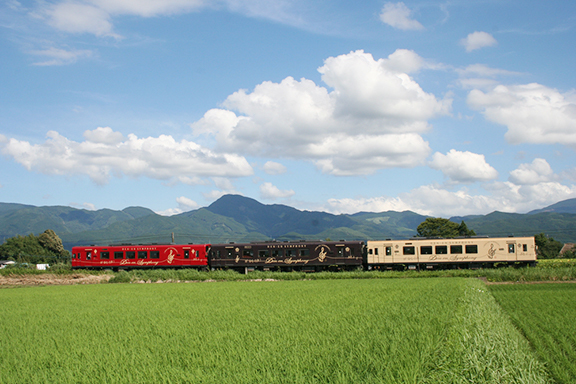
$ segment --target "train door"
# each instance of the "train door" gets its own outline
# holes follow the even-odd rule
[[[515,241],[507,241],[507,260],[510,261],[517,261],[517,245]]]

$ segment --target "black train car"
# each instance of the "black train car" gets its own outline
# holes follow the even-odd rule
[[[336,270],[343,269],[354,269],[363,266],[363,255],[364,243],[360,241],[300,241],[296,242],[268,242],[217,244],[213,245],[209,257],[209,264],[212,269],[232,269],[244,272],[255,270],[310,271],[318,271],[332,269]]]

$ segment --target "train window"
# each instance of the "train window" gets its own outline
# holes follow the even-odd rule
[[[127,251],[126,254],[126,258],[129,259],[135,259],[136,257],[136,253],[133,251]]]
[[[86,259],[89,260],[91,259],[91,251],[87,251],[86,255]]]
[[[466,245],[465,248],[466,253],[469,254],[477,254],[478,252],[478,246],[476,245]]]
[[[147,251],[138,251],[138,259],[147,259],[148,255]]]
[[[373,249],[369,249],[368,252],[369,255],[372,255],[373,253]]]
[[[435,253],[438,254],[446,254],[448,253],[447,248],[447,246],[436,246],[435,249]]]
[[[453,254],[462,254],[463,252],[463,250],[462,245],[451,245],[450,248],[450,253]]]
[[[295,257],[297,254],[297,250],[293,249],[288,249],[285,251],[286,257]]]
[[[337,247],[337,256],[339,257],[343,257],[343,247]]]
[[[184,258],[187,259],[189,258],[189,255],[190,251],[188,250],[184,250]]]
[[[108,251],[103,251],[105,252],[101,252],[101,259],[106,259],[107,261],[110,257],[110,256]]]
[[[385,252],[387,256],[390,256],[392,253],[392,247],[387,247],[385,248],[386,252]]]
[[[227,258],[233,258],[233,249],[228,249],[226,250]]]
[[[160,252],[158,251],[150,251],[150,258],[153,259],[159,259],[160,257]]]
[[[523,252],[527,252],[527,244],[523,244],[522,246],[523,248]]]
[[[403,249],[403,254],[406,255],[414,255],[415,253],[415,247],[413,246],[404,246]]]
[[[272,256],[275,257],[283,257],[284,255],[283,250],[279,249],[273,249],[272,252]]]
[[[309,249],[300,249],[300,256],[303,257],[309,257],[310,253]]]
[[[192,251],[194,258],[198,258],[199,256],[199,251],[195,250],[192,250]]]
[[[373,254],[378,255],[378,248],[375,248],[374,251],[375,253]]]
[[[253,250],[251,248],[249,249],[244,248],[243,251],[242,257],[245,258],[252,258],[253,256]]]
[[[124,257],[123,252],[114,252],[114,259],[123,259]]]
[[[259,250],[258,253],[258,257],[261,258],[265,258],[269,257],[269,250]]]
[[[515,253],[515,244],[508,244],[508,253]]]
[[[429,255],[432,254],[432,246],[421,246],[421,254],[425,255]]]

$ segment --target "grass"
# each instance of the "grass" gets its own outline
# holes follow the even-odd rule
[[[506,310],[513,322],[523,333],[530,342],[541,360],[545,362],[550,373],[558,383],[576,383],[576,321],[576,284],[515,284],[513,285],[499,285],[491,286],[490,290],[502,307]]]
[[[2,356],[0,383],[81,383],[104,382],[124,383],[175,382],[204,383],[328,383],[429,383],[441,381],[487,383],[545,383],[548,379],[542,367],[533,356],[526,342],[499,309],[491,295],[485,291],[483,283],[474,279],[431,279],[365,279],[252,282],[224,282],[216,284],[142,284],[55,286],[0,290],[0,349]]]

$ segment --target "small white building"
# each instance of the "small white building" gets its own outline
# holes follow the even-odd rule
[[[2,269],[6,267],[7,265],[11,265],[16,264],[14,261],[6,260],[0,260],[0,269]]]

